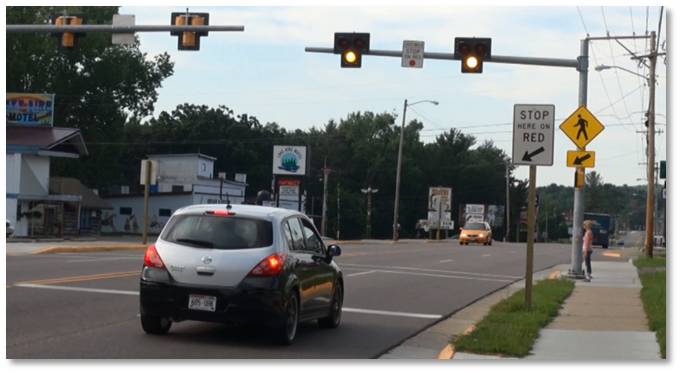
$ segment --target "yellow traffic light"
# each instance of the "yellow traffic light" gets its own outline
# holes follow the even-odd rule
[[[483,61],[488,60],[491,56],[491,38],[455,38],[454,45],[455,45],[454,58],[461,60],[461,72],[466,73],[481,73],[483,69]]]
[[[478,67],[479,63],[479,61],[477,57],[475,56],[469,56],[465,58],[465,64],[467,69],[470,70],[474,70]]]
[[[354,51],[350,50],[348,50],[343,53],[343,61],[348,64],[355,64],[357,61],[357,55]]]
[[[362,54],[369,51],[370,35],[369,33],[335,33],[334,38],[334,53],[341,55],[341,67],[346,68],[360,68],[362,61]]]
[[[77,42],[78,37],[83,36],[83,33],[65,32],[60,33],[54,33],[53,35],[58,38],[60,47],[69,49],[75,47]],[[59,16],[54,19],[54,26],[77,25],[83,25],[83,18],[79,16]]]
[[[195,26],[207,26],[209,23],[209,13],[171,13],[171,25],[182,26],[188,25]],[[178,50],[200,50],[200,36],[208,36],[208,32],[199,32],[179,31],[177,32],[171,32],[171,35],[178,36]]]

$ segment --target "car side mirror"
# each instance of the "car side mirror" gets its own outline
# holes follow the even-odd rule
[[[328,245],[327,252],[328,257],[333,257],[342,255],[341,254],[341,249],[339,245],[335,244]]]

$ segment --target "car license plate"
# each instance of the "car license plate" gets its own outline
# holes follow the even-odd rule
[[[215,312],[216,308],[216,300],[218,299],[214,296],[201,295],[189,294],[189,301],[188,308],[192,310],[197,310]]]

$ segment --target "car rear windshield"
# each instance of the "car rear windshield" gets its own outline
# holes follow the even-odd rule
[[[240,249],[257,248],[271,246],[273,242],[273,231],[271,222],[264,220],[252,218],[231,216],[226,217],[205,215],[178,215],[171,220],[161,236],[163,240],[189,246],[219,249]]]
[[[486,229],[484,224],[482,223],[467,223],[466,225],[465,223],[464,229],[473,230],[484,230]]]

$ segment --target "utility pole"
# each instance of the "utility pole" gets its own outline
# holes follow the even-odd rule
[[[340,184],[338,181],[337,186],[337,211],[336,230],[336,240],[340,240]]]
[[[151,160],[146,159],[148,160],[144,160],[145,164],[144,181],[144,215],[143,219],[144,223],[143,229],[142,244],[147,244],[148,236],[148,228],[149,224],[148,211],[149,194],[151,178],[152,172],[151,173],[152,164]]]
[[[647,257],[653,257],[653,249],[654,243],[653,239],[654,227],[654,204],[655,182],[654,174],[655,156],[655,87],[656,81],[655,74],[657,58],[656,39],[656,33],[651,30],[650,45],[650,53],[649,58],[650,62],[649,81],[649,86],[650,92],[648,113],[647,144],[647,189],[646,212],[646,228],[645,251]]]
[[[509,185],[510,187],[509,170],[509,161],[505,163],[506,177],[506,225],[505,242],[508,242],[510,238],[510,192]]]
[[[367,211],[366,232],[366,236],[367,238],[371,238],[371,228],[372,200],[372,196],[373,194],[378,192],[380,190],[376,189],[373,189],[370,185],[369,187],[365,189],[361,189],[362,193],[367,195]]]
[[[581,229],[584,218],[585,190],[585,185],[578,184],[579,174],[584,172],[584,169],[575,168],[574,200],[572,228],[571,267],[568,272],[568,275],[575,278],[583,278],[584,274],[582,268],[582,245],[583,235]],[[581,40],[581,52],[578,58],[579,64],[579,94],[578,98],[579,106],[587,106],[588,64],[589,52],[589,38]]]
[[[396,178],[395,197],[393,217],[393,241],[398,241],[398,224],[399,202],[400,187],[401,171],[402,155],[403,141],[406,112],[408,105],[408,100],[405,98],[404,103],[402,119],[402,123],[400,133],[400,138],[398,151],[397,170]]]
[[[332,170],[326,166],[326,158],[324,158],[324,168],[322,169],[323,173],[323,191],[322,210],[321,233],[322,236],[326,236],[327,214],[327,204],[328,180],[328,176]]]

